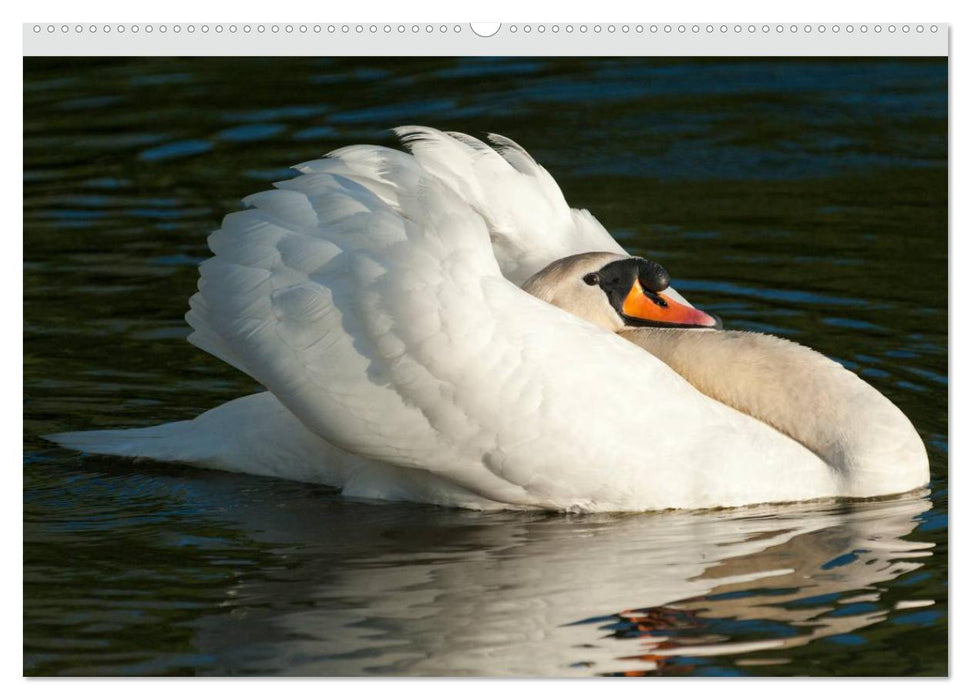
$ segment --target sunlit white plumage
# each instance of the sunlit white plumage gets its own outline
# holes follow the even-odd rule
[[[92,452],[145,457],[330,484],[352,496],[412,500],[477,508],[518,507],[578,510],[629,510],[708,507],[838,496],[870,496],[915,488],[927,481],[927,453],[909,422],[889,401],[847,372],[869,391],[859,407],[879,417],[877,431],[893,440],[856,459],[834,464],[775,427],[760,411],[717,399],[717,387],[702,394],[690,374],[623,337],[529,294],[518,286],[555,259],[600,250],[620,258],[627,254],[589,213],[570,209],[552,177],[514,142],[492,136],[492,146],[464,135],[408,126],[397,131],[412,153],[372,146],[352,146],[296,167],[303,174],[243,200],[251,208],[228,215],[208,242],[215,255],[200,266],[199,292],[190,300],[191,342],[259,380],[267,392],[233,401],[193,420],[136,430],[62,434],[53,438],[64,445]],[[812,403],[780,401],[781,410],[827,411],[825,391]],[[679,331],[699,342],[723,349],[718,331]],[[842,375],[833,375],[833,396],[840,396]],[[848,473],[845,464],[867,464],[860,473]],[[871,429],[864,414],[852,429]]]

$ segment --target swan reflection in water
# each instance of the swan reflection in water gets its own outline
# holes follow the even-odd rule
[[[286,573],[272,580],[242,580],[227,591],[225,605],[232,608],[237,634],[227,635],[224,621],[201,622],[195,641],[198,650],[215,661],[215,672],[247,673],[273,667],[295,675],[483,675],[550,676],[659,673],[703,656],[727,657],[738,666],[786,662],[786,658],[766,654],[861,629],[885,619],[894,606],[884,595],[893,579],[921,567],[933,545],[907,538],[931,504],[925,492],[880,501],[744,508],[731,510],[576,516],[452,511],[419,506],[389,507],[337,502],[321,513],[319,498],[233,508],[234,516],[250,524],[251,536],[278,544]],[[897,601],[898,608],[931,605],[933,601]]]

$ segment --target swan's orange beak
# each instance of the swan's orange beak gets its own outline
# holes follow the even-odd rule
[[[624,301],[622,309],[624,315],[650,322],[650,325],[683,327],[721,328],[721,323],[717,318],[700,310],[677,302],[661,293],[646,293],[636,277],[630,291]]]

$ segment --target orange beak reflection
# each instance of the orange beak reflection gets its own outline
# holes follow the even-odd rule
[[[662,293],[646,293],[636,278],[623,304],[622,311],[625,316],[646,321],[644,325],[657,326],[720,328],[721,324],[717,318],[700,310],[677,302]]]

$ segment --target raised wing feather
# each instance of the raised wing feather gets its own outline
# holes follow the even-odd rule
[[[472,207],[484,220],[489,231],[497,260],[505,277],[519,285],[554,260],[578,253],[601,251],[625,254],[624,250],[588,211],[570,209],[553,177],[521,147],[510,139],[492,133],[488,138],[495,148],[469,136],[452,132],[445,133],[428,127],[406,126],[394,129],[424,169],[437,177]]]
[[[553,261],[580,253],[599,252],[627,253],[588,210],[571,208],[567,203],[556,181],[525,149],[509,138],[495,134],[488,135],[490,145],[468,135],[418,126],[404,126],[394,129],[426,172],[433,174],[480,215],[488,228],[495,256],[504,276],[519,285]],[[665,292],[677,301],[692,306],[673,287]]]

